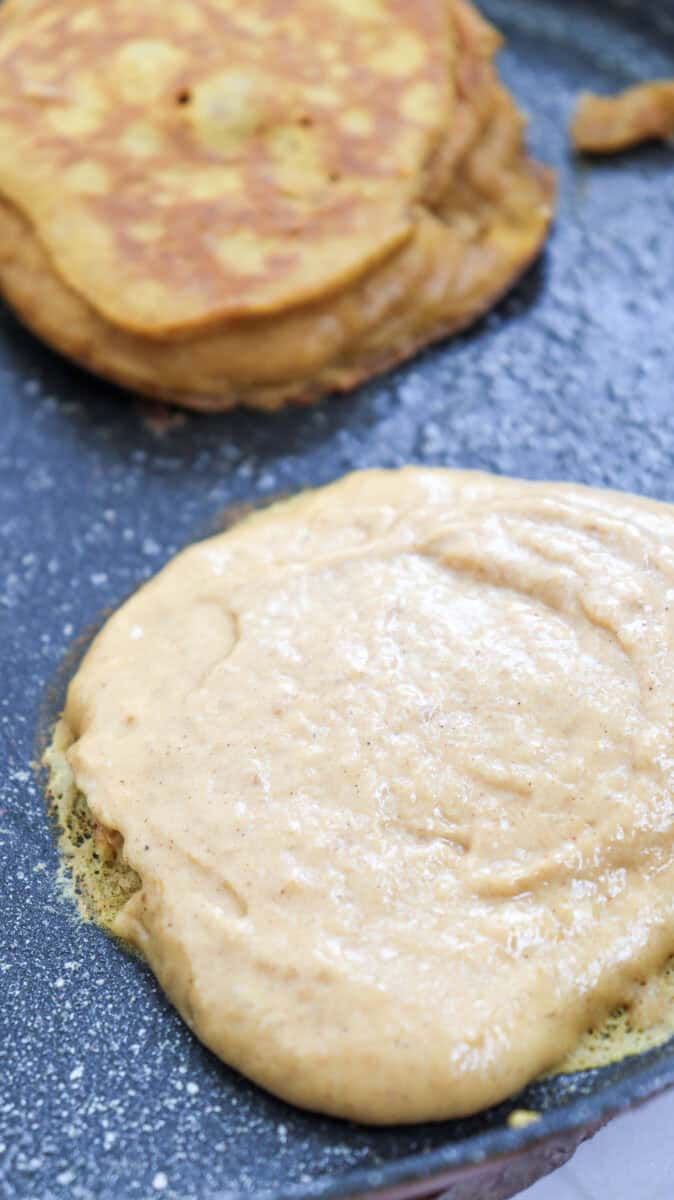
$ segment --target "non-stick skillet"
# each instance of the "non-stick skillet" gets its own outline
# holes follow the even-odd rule
[[[225,1069],[196,1042],[162,998],[149,972],[94,928],[81,925],[57,881],[57,858],[32,763],[62,696],[64,654],[140,581],[187,541],[216,529],[229,507],[322,482],[352,468],[417,461],[609,485],[674,501],[674,153],[656,146],[607,163],[575,163],[567,151],[565,128],[574,95],[582,86],[611,90],[639,78],[674,74],[674,0],[484,0],[483,6],[509,37],[502,71],[532,116],[531,137],[537,152],[560,170],[561,194],[557,227],[545,257],[500,309],[468,336],[440,347],[352,397],[271,419],[244,413],[220,417],[180,417],[167,425],[160,413],[76,370],[45,350],[0,311],[0,863],[0,1197],[181,1198],[420,1196],[446,1191],[453,1200],[504,1200],[565,1158],[581,1138],[612,1113],[674,1082],[674,1044],[603,1070],[535,1085],[518,1099],[468,1121],[401,1129],[371,1130],[291,1110]],[[515,1104],[540,1111],[539,1122],[515,1132],[505,1122]]]

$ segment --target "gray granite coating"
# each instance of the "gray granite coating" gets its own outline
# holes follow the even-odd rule
[[[164,1000],[149,972],[93,928],[83,925],[56,887],[57,857],[32,763],[62,695],[65,657],[74,641],[183,545],[217,528],[229,506],[322,483],[352,468],[421,462],[612,486],[674,501],[674,157],[671,149],[651,147],[606,163],[574,163],[564,133],[575,93],[583,87],[612,90],[640,77],[673,73],[674,4],[486,0],[484,7],[510,37],[502,71],[532,116],[531,141],[538,154],[559,169],[561,190],[557,226],[543,259],[498,310],[468,335],[442,345],[352,396],[273,418],[244,413],[218,417],[180,416],[161,433],[146,405],[80,372],[43,348],[0,310],[0,635],[2,639],[0,709],[0,867],[2,875],[0,934],[0,1197],[91,1200],[345,1194],[437,1167],[439,1159],[399,1164],[405,1157],[437,1151],[446,1166],[522,1145],[538,1135],[503,1132],[508,1105],[473,1121],[399,1131],[372,1131],[295,1112],[226,1070],[198,1044]],[[640,1063],[532,1091],[524,1102],[552,1112],[546,1129],[562,1128],[559,1104],[574,1102],[577,1124],[671,1080],[674,1051],[666,1050]]]

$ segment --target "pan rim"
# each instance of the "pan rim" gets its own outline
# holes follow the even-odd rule
[[[541,1114],[538,1120],[521,1129],[512,1129],[502,1126],[464,1138],[435,1149],[395,1159],[381,1166],[357,1168],[348,1172],[339,1181],[325,1177],[308,1184],[293,1185],[265,1193],[256,1193],[256,1200],[266,1200],[267,1196],[276,1200],[358,1200],[388,1196],[389,1190],[395,1188],[399,1199],[432,1196],[452,1182],[461,1171],[490,1163],[514,1161],[524,1152],[543,1146],[559,1137],[587,1130],[588,1137],[610,1119],[657,1096],[674,1085],[674,1035],[660,1047],[624,1058],[609,1066],[578,1073],[581,1078],[597,1076],[632,1060],[635,1066],[629,1075]],[[233,1200],[232,1192],[212,1193],[210,1200],[217,1200],[220,1196]],[[526,1107],[527,1091],[516,1097]]]

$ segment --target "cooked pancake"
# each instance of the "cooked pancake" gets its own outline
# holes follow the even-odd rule
[[[141,951],[192,1030],[225,1061],[291,1102],[330,1113],[378,1123],[462,1116],[501,1099],[559,1061],[620,1003],[633,1002],[672,951],[674,783],[672,763],[674,508],[636,498],[565,485],[531,484],[439,469],[362,473],[273,509],[183,553],[109,620],[73,680],[48,761],[63,822],[75,829],[85,800],[98,844],[99,876],[84,863],[79,872],[108,928]],[[99,881],[114,876],[114,862],[124,865],[116,896]]]
[[[586,92],[580,97],[571,127],[572,140],[576,149],[582,152],[598,154],[615,154],[650,140],[668,140],[674,137],[674,80],[662,80],[637,85],[614,96],[601,97]]]
[[[24,321],[65,353],[123,384],[196,407],[225,408],[240,402],[265,408],[347,387],[413,352],[420,345],[471,321],[497,298],[536,255],[550,223],[552,179],[527,160],[522,143],[522,120],[490,66],[499,38],[463,0],[320,0],[301,0],[281,8],[272,0],[176,0],[171,5],[118,0],[87,8],[78,0],[7,0],[0,12],[0,69],[10,84],[0,97],[0,286]]]

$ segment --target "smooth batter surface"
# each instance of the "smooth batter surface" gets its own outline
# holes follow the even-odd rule
[[[495,1102],[564,1057],[583,1031],[627,999],[674,948],[673,777],[674,509],[639,499],[563,485],[535,485],[446,470],[361,473],[274,509],[182,554],[107,622],[71,685],[59,738],[77,787],[104,828],[122,835],[124,859],[142,883],[116,916],[114,930],[139,948],[192,1028],[222,1059],[297,1104],[367,1121],[412,1121],[461,1115]]]

